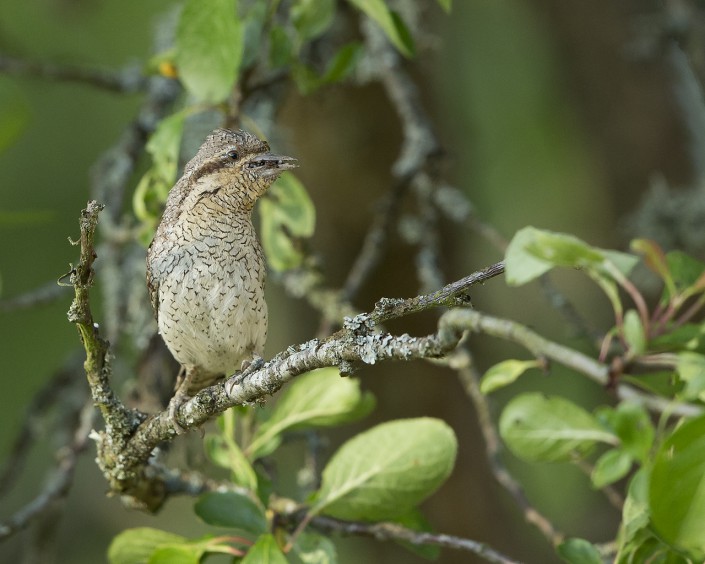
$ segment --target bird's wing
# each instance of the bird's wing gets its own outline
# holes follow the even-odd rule
[[[147,259],[147,286],[151,302],[155,316],[158,320],[159,296],[159,282],[158,277],[153,275],[151,265],[151,261]],[[150,257],[154,243],[153,240],[149,247],[147,256]]]

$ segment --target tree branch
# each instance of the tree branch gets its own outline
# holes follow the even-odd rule
[[[502,554],[484,543],[451,535],[413,530],[398,524],[389,522],[373,523],[366,523],[346,521],[323,516],[316,516],[311,521],[311,526],[324,533],[335,533],[350,536],[370,537],[379,540],[391,540],[407,542],[417,546],[432,545],[476,554],[489,562],[500,564],[515,564],[519,562]],[[305,513],[281,516],[294,526],[305,517]]]
[[[12,76],[36,78],[54,81],[80,83],[108,91],[120,93],[134,93],[143,90],[146,84],[146,78],[142,73],[139,66],[131,66],[119,71],[110,70],[29,60],[11,56],[6,54],[0,54],[0,72]]]

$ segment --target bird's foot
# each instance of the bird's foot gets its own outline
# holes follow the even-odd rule
[[[255,355],[249,360],[244,360],[241,365],[241,375],[247,375],[260,369],[264,364],[264,360],[260,355]]]
[[[172,398],[169,403],[168,410],[168,417],[177,435],[183,435],[187,430],[177,420],[178,409],[192,397],[184,391],[179,389]]]

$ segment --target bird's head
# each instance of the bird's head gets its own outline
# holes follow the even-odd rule
[[[298,161],[291,157],[274,154],[270,151],[269,145],[255,136],[243,130],[232,131],[225,129],[217,129],[208,136],[193,159],[185,167],[184,174],[191,188],[195,193],[191,196],[207,196],[216,192],[221,192],[246,208],[251,209],[257,199],[263,194],[282,172],[298,167]]]

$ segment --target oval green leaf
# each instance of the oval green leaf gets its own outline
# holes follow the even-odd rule
[[[603,560],[598,550],[593,544],[586,540],[577,538],[569,538],[562,542],[556,549],[559,556],[566,562],[570,564],[603,564]]]
[[[626,452],[616,449],[610,449],[598,458],[591,474],[591,480],[594,488],[599,489],[611,484],[621,479],[627,475],[632,466],[633,458]]]
[[[396,13],[389,9],[383,0],[349,0],[350,3],[363,12],[380,26],[392,44],[406,57],[413,57],[415,49],[412,36],[404,23]]]
[[[243,53],[244,37],[243,26],[237,15],[237,2],[233,0],[187,0],[182,10],[176,33],[176,54],[175,58],[180,79],[188,91],[200,101],[215,104],[223,101],[229,96],[238,75]]]
[[[679,548],[687,551],[700,562],[705,556],[705,477],[705,415],[696,419],[686,422],[664,441],[655,458],[649,486],[649,502],[652,524],[664,540]]]
[[[205,522],[211,525],[233,528],[248,532],[258,536],[263,533],[269,528],[263,508],[247,496],[236,492],[209,492],[200,497],[194,507],[195,513]]]
[[[514,398],[505,408],[500,418],[499,426],[500,434],[511,451],[519,457],[531,461],[566,461],[571,459],[574,454],[585,454],[597,441],[615,445],[619,444],[617,437],[604,429],[591,414],[568,400],[558,397],[548,398],[538,393],[527,393]]]
[[[198,564],[201,562],[202,552],[189,546],[170,546],[158,548],[152,555],[147,564]]]
[[[409,511],[439,487],[451,473],[457,452],[457,441],[451,428],[441,420],[427,418],[419,418],[389,422],[379,425],[353,438],[341,446],[324,469],[321,488],[315,497],[312,513],[324,513],[338,518],[354,520],[380,520],[393,518]]]
[[[687,400],[691,400],[696,399],[705,400],[705,356],[694,352],[685,351],[677,354],[677,360],[676,371],[680,380],[684,382],[685,386],[679,395]]]
[[[352,378],[342,378],[336,368],[325,368],[313,371],[298,378],[280,397],[267,420],[258,428],[251,443],[245,451],[249,459],[256,459],[270,454],[278,445],[284,432],[300,428],[333,426],[358,419],[368,414],[374,406],[374,398],[370,392],[361,393],[359,380]]]
[[[263,534],[257,541],[248,551],[245,557],[242,559],[241,564],[288,564],[287,559],[277,544],[275,538],[270,534]]]
[[[158,548],[173,545],[178,545],[188,542],[185,537],[157,529],[146,527],[125,530],[120,533],[113,539],[108,549],[108,561],[112,564],[147,564],[152,555]]]
[[[525,361],[511,359],[499,363],[490,368],[483,377],[480,385],[480,389],[483,394],[488,394],[496,390],[506,386],[514,382],[528,369],[538,367],[539,364],[537,360]]]
[[[624,336],[626,341],[630,348],[633,355],[641,355],[646,349],[647,342],[645,332],[639,315],[636,310],[630,309],[624,314]]]

